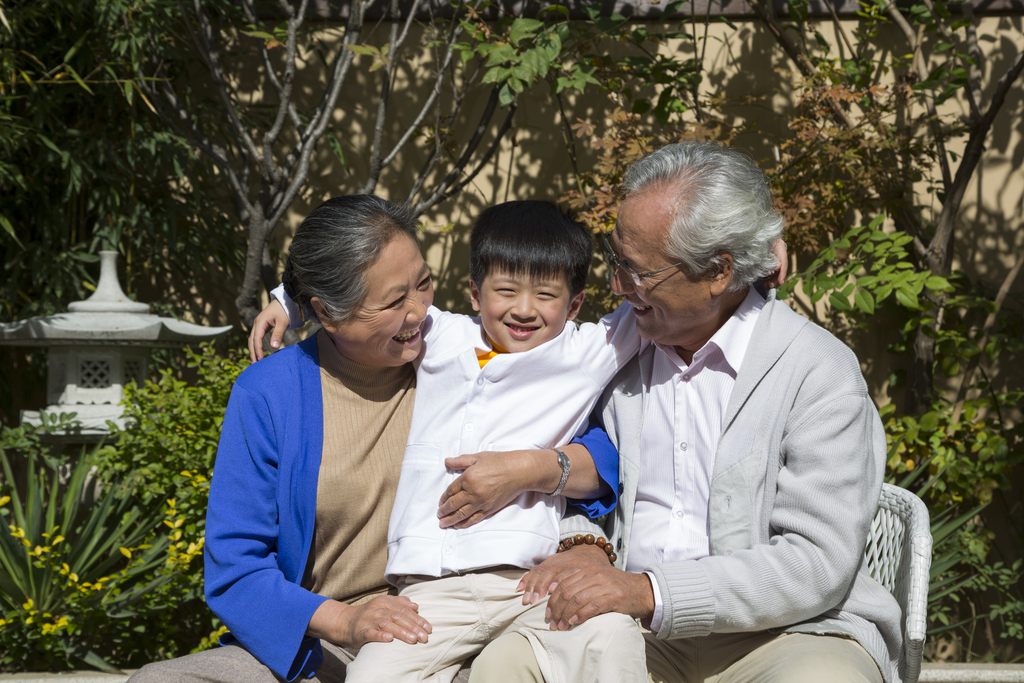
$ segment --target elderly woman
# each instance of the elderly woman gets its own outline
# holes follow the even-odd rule
[[[320,681],[341,681],[356,649],[368,641],[425,642],[432,628],[410,600],[391,594],[384,580],[388,526],[413,408],[415,373],[411,363],[423,346],[419,331],[434,296],[430,274],[417,246],[415,218],[408,211],[375,196],[335,197],[311,212],[294,236],[284,280],[290,296],[321,323],[322,329],[315,335],[248,368],[235,383],[226,413],[211,486],[206,535],[206,599],[230,630],[221,648],[143,667],[131,681],[276,681],[308,677]],[[480,496],[498,506],[525,491],[548,490],[561,471],[550,455],[519,450],[493,465]],[[572,478],[596,477],[590,458],[573,459]],[[484,453],[475,469],[485,476],[492,461]],[[517,657],[523,644],[513,640],[505,659]],[[474,670],[473,680],[488,680],[487,665]],[[507,679],[507,670],[494,670],[493,680]],[[501,638],[489,647],[501,654]],[[480,659],[496,661],[486,650]],[[256,339],[265,326],[254,327]]]

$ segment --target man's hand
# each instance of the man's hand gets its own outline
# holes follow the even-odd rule
[[[280,348],[282,339],[289,325],[288,315],[281,303],[275,299],[256,317],[251,329],[248,341],[251,362],[256,362],[264,358],[263,345],[263,339],[268,330],[272,327],[273,331],[271,338],[271,347],[275,349]]]
[[[446,466],[454,470],[463,470],[462,474],[447,487],[440,500],[438,514],[441,528],[469,528],[506,506],[524,492],[532,490],[536,484],[537,470],[534,465],[538,451],[510,451],[506,452],[484,452],[445,459]]]
[[[417,614],[418,606],[407,598],[398,596],[381,595],[363,604],[354,606],[332,600],[322,603],[310,620],[307,634],[346,647],[357,648],[368,642],[390,642],[396,638],[409,644],[426,643],[432,628],[427,620]]]
[[[608,556],[595,546],[578,546],[568,551],[552,555],[528,572],[519,583],[517,590],[524,592],[523,605],[533,604],[551,593],[561,581],[580,571],[596,571],[610,566]]]
[[[655,605],[652,586],[646,574],[627,573],[611,566],[604,552],[594,546],[582,546],[553,556],[530,572],[520,584],[520,589],[525,590],[524,603],[528,604],[550,592],[546,613],[552,630],[566,630],[600,614],[614,612],[626,614],[634,618],[651,619]]]

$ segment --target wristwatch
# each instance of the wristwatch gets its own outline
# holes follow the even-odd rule
[[[558,460],[558,463],[562,470],[562,473],[560,481],[557,487],[550,495],[557,496],[563,491],[569,476],[570,468],[570,461],[567,455],[562,451],[554,447]]]

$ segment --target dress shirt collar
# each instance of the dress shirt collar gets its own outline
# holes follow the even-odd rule
[[[758,317],[765,304],[765,299],[751,285],[745,298],[737,309],[721,328],[694,354],[693,365],[698,365],[715,348],[719,349],[734,373],[738,374]],[[674,347],[656,343],[655,346],[662,351],[682,369],[690,368],[678,355]],[[654,342],[642,339],[641,352]]]

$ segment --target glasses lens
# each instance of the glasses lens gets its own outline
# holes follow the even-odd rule
[[[631,281],[637,288],[641,287],[641,279],[637,273],[628,266],[621,262],[612,248],[607,238],[607,234],[603,234],[602,240],[607,254],[612,264],[616,269],[620,269],[626,272],[629,276]]]

